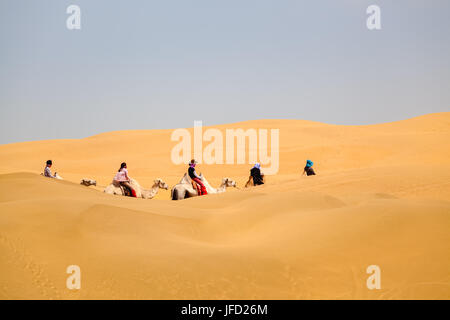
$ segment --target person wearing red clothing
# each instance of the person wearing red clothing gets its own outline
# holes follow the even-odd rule
[[[130,183],[130,179],[128,175],[127,165],[124,161],[116,174],[113,180],[113,184],[116,186],[121,186],[124,188],[128,189],[131,195],[131,197],[137,197],[136,192]]]
[[[205,186],[202,181],[202,178],[196,174],[195,167],[197,163],[194,159],[192,159],[189,165],[188,172],[189,176],[195,183],[197,187],[198,196],[199,195],[207,195],[206,187]]]

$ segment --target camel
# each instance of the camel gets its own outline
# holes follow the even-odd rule
[[[159,189],[163,189],[168,190],[168,186],[163,180],[158,178],[154,180],[154,183],[151,189],[149,190],[142,188],[138,182],[134,179],[130,179],[130,183],[136,193],[136,197],[138,198],[151,199],[157,194]],[[108,194],[120,195],[124,196],[124,191],[122,187],[117,187],[112,183],[105,188],[104,192]]]
[[[185,173],[183,177],[178,184],[173,187],[171,191],[171,196],[172,200],[180,200],[192,197],[198,196],[197,190],[193,187],[191,178]],[[236,182],[229,178],[223,178],[221,185],[217,188],[213,188],[204,177],[200,174],[202,181],[206,188],[208,194],[212,194],[221,193],[225,192],[227,187],[236,187]]]
[[[89,186],[94,185],[92,186],[97,186],[97,184],[96,180],[86,179],[82,179],[80,183],[80,184],[85,186]]]

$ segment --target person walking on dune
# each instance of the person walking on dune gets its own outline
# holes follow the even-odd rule
[[[51,178],[57,178],[57,174],[56,171],[54,175],[52,175],[50,167],[51,169],[52,165],[52,160],[48,160],[46,163],[46,166],[44,170],[44,174],[42,174],[46,177]]]
[[[313,175],[316,175],[313,168],[312,169],[313,163],[311,160],[307,160],[306,165],[305,167],[302,175],[304,175],[306,172],[307,176]]]
[[[113,184],[117,187],[121,186],[125,189],[129,189],[128,190],[132,197],[136,197],[136,192],[133,188],[130,183],[130,179],[128,175],[127,164],[123,162],[120,167],[113,180]]]
[[[196,159],[192,159],[190,162],[188,170],[189,177],[190,177],[194,183],[198,193],[198,195],[207,195],[206,187],[205,186],[202,181],[202,178],[196,173],[195,168],[197,161],[194,160]]]

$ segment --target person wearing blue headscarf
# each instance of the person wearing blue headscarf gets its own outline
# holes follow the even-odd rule
[[[253,186],[265,184],[264,183],[264,176],[261,172],[260,164],[258,163],[256,163],[252,169],[250,171],[250,176],[248,182],[246,183],[246,187],[250,185],[251,182],[253,182]]]
[[[315,175],[314,169],[312,168],[313,164],[313,161],[309,160],[306,161],[306,165],[305,167],[302,175],[307,174],[307,176],[314,175]]]

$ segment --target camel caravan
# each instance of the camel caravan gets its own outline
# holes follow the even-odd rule
[[[212,187],[202,174],[197,174],[195,170],[196,160],[191,160],[188,171],[182,178],[179,183],[174,186],[171,190],[171,200],[179,200],[204,195],[221,193],[225,192],[227,188],[232,187],[237,188],[236,182],[229,178],[223,178],[221,184],[216,188]],[[168,190],[169,186],[163,180],[159,178],[155,180],[153,186],[149,189],[144,189],[135,179],[128,177],[127,163],[122,163],[112,182],[104,188],[104,193],[114,195],[133,197],[137,198],[150,199],[154,198],[160,189]],[[52,176],[50,169],[52,165],[51,159],[49,160],[44,171],[44,176],[52,178],[60,178],[56,173]],[[83,178],[79,183],[84,186],[97,186],[97,181],[91,179]],[[249,181],[253,181],[251,175]],[[253,185],[262,184],[263,183],[257,183]],[[259,163],[258,168],[259,171]]]
[[[189,164],[188,172],[184,174],[180,182],[173,186],[171,190],[171,200],[180,200],[210,194],[226,193],[227,188],[237,188],[237,182],[227,177],[222,179],[221,184],[216,188],[212,187],[202,174],[197,174],[195,169],[197,162],[193,158]],[[154,180],[152,187],[148,189],[143,188],[136,180],[128,176],[127,164],[124,161],[110,184],[104,188],[104,193],[108,194],[147,199],[153,199],[160,189],[168,190],[169,186],[160,178]],[[256,163],[250,171],[250,175],[245,187],[263,185],[265,182],[265,178],[261,171],[260,164]],[[52,161],[48,160],[44,171],[41,175],[50,178],[63,180],[57,173],[51,174]],[[307,160],[307,164],[302,174],[315,175],[314,171],[312,167],[313,164],[311,160]],[[96,180],[83,178],[79,184],[86,186],[97,186]]]

